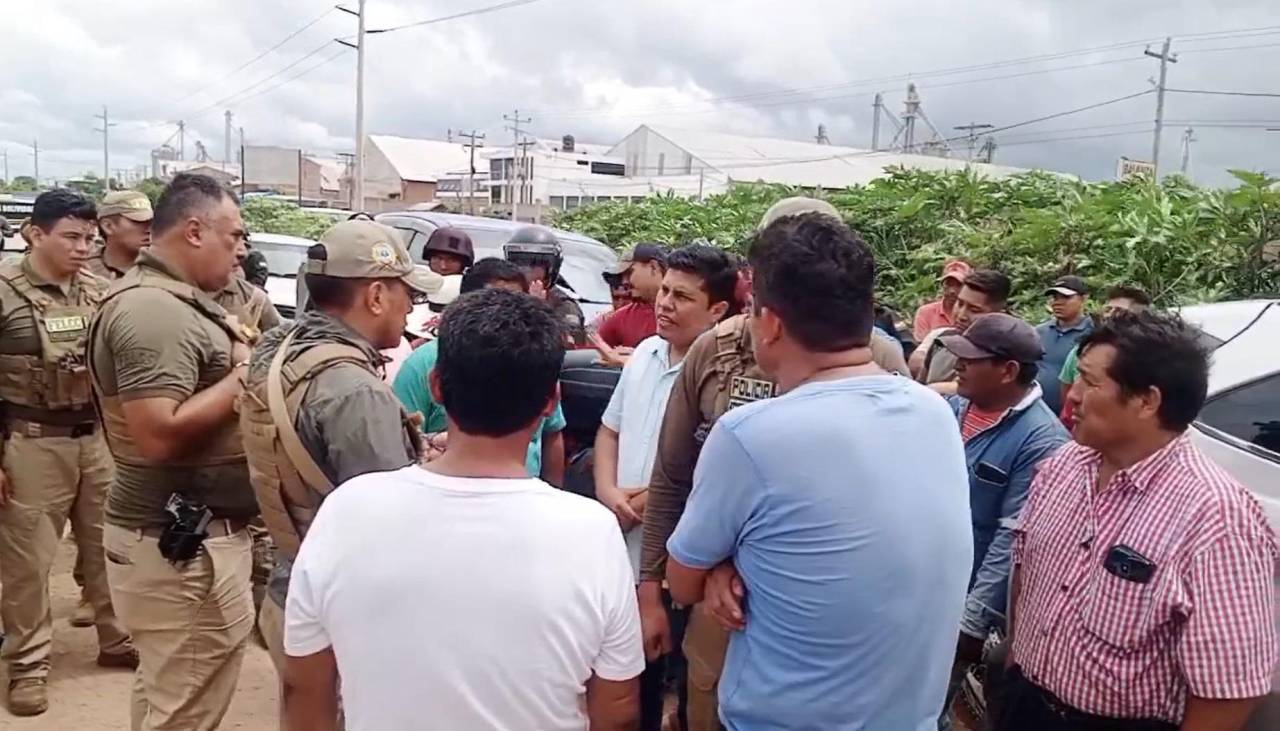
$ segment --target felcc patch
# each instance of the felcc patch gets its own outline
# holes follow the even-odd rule
[[[86,318],[82,314],[58,317],[52,317],[44,319],[45,329],[49,336],[50,341],[72,341],[78,339],[87,328]]]

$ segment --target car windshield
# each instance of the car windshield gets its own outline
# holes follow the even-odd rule
[[[262,253],[266,259],[269,275],[280,277],[295,277],[305,261],[307,248],[298,245],[256,241],[250,241],[253,249]]]
[[[561,276],[581,301],[597,304],[611,304],[611,292],[602,277],[604,261],[592,256],[578,255],[576,251],[568,250],[561,269]],[[460,226],[471,238],[478,258],[502,256],[502,248],[510,236],[510,231],[501,230],[479,229]]]

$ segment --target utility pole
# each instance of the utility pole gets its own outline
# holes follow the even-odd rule
[[[231,144],[232,128],[233,113],[229,109],[224,112],[224,154],[222,162],[222,169],[225,173],[232,156]]]
[[[818,124],[817,134],[815,140],[817,144],[825,145],[829,145],[830,142],[825,124]]]
[[[185,121],[180,119],[177,123],[178,129],[179,147],[177,159],[180,160],[185,160]]]
[[[478,134],[474,129],[469,133],[459,131],[458,136],[469,141],[463,145],[470,151],[470,163],[467,190],[468,208],[470,214],[475,215],[474,195],[476,170],[475,163],[475,152],[478,147],[483,149],[485,134]]]
[[[953,127],[958,131],[962,131],[967,134],[968,150],[968,160],[973,161],[977,147],[978,131],[993,128],[992,124],[981,124],[969,123],[971,124]]]
[[[705,171],[705,167],[699,167],[699,177],[698,200],[700,202],[704,201],[703,192],[704,194]]]
[[[242,179],[244,172],[244,162],[245,144],[244,129],[241,125],[238,129],[239,149],[238,162],[240,169]]]
[[[1182,136],[1182,154],[1180,172],[1184,177],[1188,175],[1191,151],[1191,145],[1195,140],[1193,127],[1187,127]]]
[[[517,168],[523,161],[517,158],[518,154],[523,152],[520,128],[522,124],[531,124],[532,118],[521,118],[517,108],[510,116],[504,115],[503,120],[513,123],[507,128],[513,131],[513,143],[512,154],[513,168],[508,185],[510,194],[508,200],[511,207],[510,220],[514,221],[518,220],[517,215],[518,203],[515,197],[515,185],[518,177],[520,184],[520,196],[523,197],[523,183],[524,173],[522,169],[517,173]]]
[[[363,210],[365,203],[364,193],[365,143],[364,98],[366,21],[366,0],[358,0],[358,8],[356,12],[342,6],[336,6],[338,10],[357,17],[358,25],[356,44],[352,44],[342,39],[335,39],[339,44],[355,49],[357,53],[356,103],[354,170],[350,177],[351,197],[350,207],[354,212]]]
[[[1148,48],[1144,50],[1144,55],[1159,59],[1160,63],[1159,79],[1157,86],[1157,101],[1153,141],[1152,163],[1154,180],[1159,181],[1159,166],[1161,139],[1163,129],[1164,107],[1168,64],[1177,62],[1177,56],[1170,53],[1171,43],[1171,37],[1166,37],[1161,51],[1158,55]]]
[[[110,189],[109,147],[109,128],[114,125],[109,123],[108,112],[108,108],[104,105],[103,110],[101,115],[94,115],[96,119],[101,119],[103,125],[101,130],[95,130],[101,132],[103,136],[103,174],[104,188],[108,193]]]
[[[39,190],[40,177],[39,172],[39,154],[38,139],[33,139],[33,145],[32,143],[33,152],[34,178],[36,182],[35,186],[37,191]]]
[[[4,177],[4,181],[7,185],[10,179],[9,172],[8,156],[7,147],[3,151]]]
[[[871,147],[872,151],[879,151],[879,139],[881,119],[881,111],[883,107],[883,94],[878,92],[875,95],[873,105],[873,118]]]

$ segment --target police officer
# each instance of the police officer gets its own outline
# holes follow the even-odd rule
[[[102,241],[94,245],[85,264],[86,269],[93,274],[110,281],[118,278],[133,266],[140,251],[150,243],[153,210],[149,198],[141,192],[130,190],[109,192],[98,207],[98,227]]]
[[[242,242],[236,253],[237,264],[230,282],[214,296],[214,300],[231,314],[235,316],[248,331],[251,345],[255,344],[260,334],[276,327],[282,323],[281,317],[264,290],[251,283],[246,276],[246,265],[250,252],[247,242]]]
[[[364,473],[397,469],[416,463],[419,451],[419,430],[381,376],[383,359],[378,351],[398,345],[414,301],[436,293],[443,283],[439,274],[416,269],[396,230],[372,221],[351,220],[336,224],[308,252],[305,277],[312,307],[289,326],[269,333],[254,353],[239,411],[251,477],[263,516],[277,547],[277,560],[258,622],[278,671],[283,675],[283,615],[292,562],[321,501],[338,484]]]
[[[105,510],[104,547],[112,596],[123,624],[130,629],[141,660],[133,692],[132,729],[215,729],[231,702],[253,620],[250,592],[251,542],[246,526],[259,511],[250,482],[235,406],[241,392],[250,352],[244,328],[210,297],[228,286],[246,233],[236,196],[205,175],[179,174],[156,201],[152,244],[108,291],[90,330],[90,362],[94,387],[117,470]]]
[[[28,230],[32,245],[26,254],[0,262],[0,412],[3,416],[3,459],[0,471],[0,581],[4,587],[0,612],[7,635],[0,655],[9,667],[9,710],[17,716],[42,714],[48,707],[46,681],[53,637],[47,579],[67,520],[72,523],[85,577],[85,592],[92,605],[100,649],[99,666],[136,668],[137,657],[112,608],[102,549],[103,508],[114,467],[96,422],[85,361],[85,343],[90,320],[108,284],[81,269],[93,234],[95,207],[85,196],[65,189],[42,193],[35,202]]]
[[[645,513],[638,594],[646,655],[650,660],[672,650],[679,634],[673,637],[672,619],[678,627],[688,620],[682,643],[687,666],[687,731],[713,731],[720,728],[716,691],[728,643],[728,634],[700,604],[688,613],[671,613],[662,592],[667,556],[666,544],[681,516],[692,487],[694,469],[702,444],[717,419],[733,407],[775,395],[775,384],[756,366],[747,315],[739,315],[723,321],[692,344],[674,384],[661,429]],[[780,218],[814,212],[841,218],[835,208],[823,201],[805,198],[788,198],[772,206],[761,221],[761,230]],[[889,337],[874,333],[871,345],[874,361],[887,371],[905,374],[907,370],[900,348]]]
[[[432,271],[443,276],[460,275],[474,263],[474,248],[470,236],[463,230],[451,227],[441,227],[432,232],[424,247],[424,255]]]
[[[530,293],[545,299],[566,329],[566,341],[572,347],[586,347],[588,343],[586,333],[585,318],[580,306],[565,290],[557,284],[563,260],[562,248],[555,234],[548,229],[538,226],[526,226],[517,230],[503,247],[504,258],[518,265],[523,269],[530,284]]]

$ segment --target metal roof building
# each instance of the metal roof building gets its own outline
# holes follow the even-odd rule
[[[733,182],[752,183],[757,182],[836,189],[869,182],[884,175],[885,168],[893,166],[925,170],[958,170],[969,168],[984,176],[1001,177],[1028,171],[1019,168],[924,155],[869,150],[793,140],[681,129],[657,125],[641,125],[612,148],[608,153],[625,161],[630,176],[700,175],[724,177]]]

